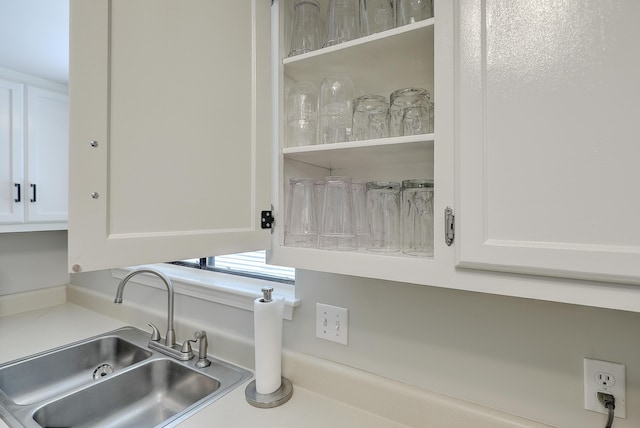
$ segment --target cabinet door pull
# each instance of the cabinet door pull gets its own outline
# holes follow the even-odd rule
[[[14,202],[18,203],[21,202],[21,184],[19,183],[14,183],[15,188],[16,186],[17,192],[17,196],[14,200]]]
[[[32,197],[29,201],[33,203],[36,202],[37,197],[36,188],[36,184],[30,184],[30,186],[32,189]]]

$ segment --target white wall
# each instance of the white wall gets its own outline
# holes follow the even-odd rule
[[[615,428],[640,427],[640,314],[546,302],[489,295],[298,270],[295,293],[303,302],[296,310],[293,321],[284,322],[284,345],[287,349],[299,351],[449,395],[564,428],[602,428],[605,422],[603,415],[583,410],[583,356],[627,364],[627,420],[616,419]],[[245,338],[253,338],[252,313],[179,296],[176,300],[176,321],[184,318],[214,325]],[[349,347],[315,338],[315,302],[349,307]],[[72,283],[113,295],[118,284],[107,271],[72,275]],[[162,311],[166,308],[166,292],[140,286],[127,288],[125,297]],[[216,343],[211,343],[211,350],[215,355]]]
[[[497,296],[305,271],[298,271],[296,294],[303,302],[296,310],[293,321],[284,323],[284,348],[314,355],[449,395],[561,427],[598,428],[604,426],[603,416],[582,409],[582,358],[587,357],[627,364],[627,420],[615,420],[615,428],[640,427],[640,314],[554,303]],[[66,231],[0,234],[0,296],[64,284],[70,282],[66,270]],[[228,333],[250,339],[253,335],[252,313],[179,296],[176,300],[176,317],[217,326]],[[348,307],[350,311],[350,344],[345,346],[315,339],[315,302]],[[107,271],[72,275],[73,283],[112,295],[118,283]],[[125,298],[147,304],[160,312],[166,309],[166,293],[145,287],[128,287]],[[211,343],[213,353],[217,344]]]
[[[67,271],[67,231],[62,231],[42,232],[0,233],[0,295],[4,295],[67,284],[69,283],[69,275]]]

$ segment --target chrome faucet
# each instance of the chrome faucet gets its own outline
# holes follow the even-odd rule
[[[168,293],[167,332],[166,331],[165,342],[166,346],[173,347],[175,343],[174,314],[174,289],[170,279],[163,273],[153,269],[145,268],[141,268],[132,271],[125,277],[121,281],[118,286],[114,303],[118,304],[122,303],[124,287],[129,280],[134,276],[141,273],[149,273],[158,276],[164,283],[167,289]]]
[[[199,358],[195,365],[200,368],[208,367],[211,363],[207,358],[207,349],[208,345],[206,332],[202,330],[196,331],[194,335],[195,339],[185,340],[181,346],[176,345],[174,325],[174,289],[171,280],[162,272],[153,269],[145,268],[141,268],[132,271],[125,277],[121,281],[118,286],[114,303],[118,304],[122,303],[124,287],[129,280],[134,276],[140,273],[149,273],[157,276],[165,283],[168,293],[168,302],[167,331],[164,344],[160,343],[161,339],[160,333],[156,326],[151,323],[148,324],[152,329],[151,339],[148,345],[150,348],[182,361],[187,361],[194,357],[190,342],[194,342],[199,341]]]

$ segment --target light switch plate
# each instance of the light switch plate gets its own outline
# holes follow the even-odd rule
[[[320,303],[317,303],[316,310],[316,336],[323,339],[339,343],[344,345],[348,345],[348,309]]]

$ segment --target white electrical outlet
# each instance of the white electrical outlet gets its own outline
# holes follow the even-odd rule
[[[585,409],[607,414],[608,410],[603,405],[597,398],[597,392],[604,392],[613,395],[615,399],[615,417],[626,418],[626,383],[625,376],[626,368],[624,364],[614,363],[584,358],[584,403]]]
[[[348,346],[348,309],[319,303],[317,303],[316,312],[316,336],[323,339],[343,344]]]

